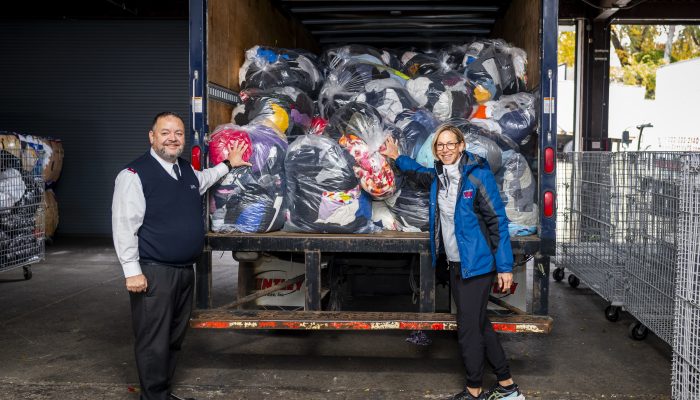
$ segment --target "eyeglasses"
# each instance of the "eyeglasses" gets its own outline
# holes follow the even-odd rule
[[[436,145],[436,149],[438,150],[442,150],[445,148],[447,148],[449,150],[454,150],[457,146],[460,143],[458,142],[450,142],[448,143],[437,143]]]

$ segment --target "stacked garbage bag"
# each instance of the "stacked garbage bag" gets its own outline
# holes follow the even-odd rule
[[[37,261],[43,256],[43,242],[45,235],[45,226],[51,229],[52,236],[57,223],[57,207],[54,201],[52,211],[56,215],[55,223],[50,226],[45,224],[44,198],[45,194],[45,182],[54,185],[59,176],[62,163],[63,151],[60,141],[28,135],[22,135],[10,132],[0,132],[0,269]]]
[[[228,147],[235,142],[243,142],[249,146],[243,155],[243,160],[251,163],[253,167],[239,167],[232,170],[218,183],[212,188],[210,197],[211,229],[215,232],[235,232],[258,233],[280,230],[284,224],[285,208],[284,196],[286,183],[284,161],[288,145],[286,141],[279,137],[276,130],[266,125],[248,125],[243,127],[231,124],[226,124],[216,128],[210,140],[210,159],[212,166],[221,162],[228,156]]]
[[[389,210],[393,213],[400,224],[403,231],[425,231],[429,229],[429,200],[430,188],[421,186],[417,182],[402,176],[401,172],[397,172],[400,184],[395,196],[386,200]],[[395,121],[396,131],[394,137],[398,144],[400,153],[418,160],[422,157],[420,153],[424,147],[430,154],[430,160],[425,163],[432,168],[431,135],[440,123],[431,113],[425,109],[405,110],[398,115]]]
[[[246,51],[245,61],[239,70],[239,81],[241,89],[255,88],[264,90],[273,88],[289,86],[298,88],[307,93],[316,93],[322,82],[322,77],[317,64],[316,56],[303,50],[296,50],[259,46],[255,46]]]
[[[526,53],[521,49],[509,45],[502,40],[485,39],[473,42],[467,48],[462,65],[466,77],[475,84],[474,97],[480,103],[492,100],[497,100],[501,95],[518,93],[526,90]]]
[[[535,180],[525,155],[519,152],[531,140],[537,126],[534,96],[526,92],[526,54],[502,40],[481,39],[464,43],[457,43],[432,52],[425,52],[412,48],[401,51],[354,44],[327,48],[318,57],[303,50],[256,46],[248,50],[239,74],[241,103],[233,110],[230,123],[217,128],[210,139],[210,162],[214,164],[224,159],[230,142],[241,141],[250,145],[244,157],[254,165],[233,170],[214,188],[210,206],[213,230],[221,232],[267,232],[280,229],[301,232],[341,233],[372,233],[380,230],[425,231],[429,228],[429,190],[398,171],[393,163],[379,153],[384,143],[390,135],[398,142],[400,153],[412,157],[428,168],[434,166],[432,147],[435,129],[442,123],[454,124],[464,132],[467,150],[484,159],[497,178],[513,234],[530,234],[536,230]]]
[[[383,122],[382,117],[376,109],[370,105],[360,102],[352,102],[339,109],[330,121],[327,131],[355,160],[353,168],[363,190],[370,194],[374,199],[383,200],[394,194],[396,190],[395,174],[387,159],[379,153],[380,148],[384,143],[388,135]]]
[[[360,186],[360,182],[354,171],[356,161],[335,139],[322,135],[306,135],[295,140],[289,147],[285,161],[285,167],[287,175],[287,197],[288,209],[285,230],[303,232],[338,233],[373,233],[380,229],[372,223],[372,214],[371,197]]]

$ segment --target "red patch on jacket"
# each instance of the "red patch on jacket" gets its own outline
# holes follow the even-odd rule
[[[465,190],[463,193],[464,198],[467,199],[472,199],[473,197],[473,189],[468,189],[470,190]]]

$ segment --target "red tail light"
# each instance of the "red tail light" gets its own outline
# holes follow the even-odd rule
[[[194,145],[196,146],[192,146],[191,153],[191,163],[194,169],[200,171],[202,170],[201,159],[201,149],[199,145]]]
[[[555,153],[553,148],[549,147],[548,146],[545,150],[544,155],[544,172],[548,174],[550,174],[554,171],[555,165]]]
[[[555,205],[555,196],[553,192],[549,191],[548,191],[544,193],[543,210],[544,216],[549,218],[553,216],[554,215]]]

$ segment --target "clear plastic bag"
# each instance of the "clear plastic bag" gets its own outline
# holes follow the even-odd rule
[[[322,77],[315,58],[312,54],[304,51],[270,47],[254,46],[246,51],[246,60],[239,70],[239,80],[240,88],[244,90],[249,88],[266,89],[288,86],[296,87],[309,94],[316,94],[322,84]]]
[[[492,120],[486,120],[474,119],[470,120],[462,119],[454,119],[447,122],[457,127],[462,131],[464,135],[476,135],[485,137],[495,142],[502,151],[511,150],[519,151],[520,149],[518,145],[510,138],[500,133],[500,126]]]
[[[251,143],[251,153],[247,160],[254,166],[234,168],[218,183],[212,187],[210,199],[211,230],[215,232],[236,232],[259,233],[280,230],[284,224],[285,212],[285,197],[286,179],[284,165],[287,143],[276,135],[274,129],[261,125],[250,125],[237,130],[221,129],[215,134],[217,140],[209,143],[225,143],[224,136],[233,136],[235,132],[245,132]]]
[[[418,77],[407,82],[406,87],[411,96],[417,101],[419,107],[423,107],[430,111],[440,121],[445,121],[451,118],[466,118],[471,114],[474,103],[472,85],[467,79],[458,73],[451,71],[444,74],[434,74]]]
[[[352,101],[354,101],[355,97],[366,90],[366,85],[373,81],[388,79],[392,79],[401,86],[405,86],[408,77],[398,71],[382,65],[354,61],[346,63],[330,72],[327,77],[319,94],[318,101],[320,115],[328,120],[339,108]]]
[[[496,179],[501,190],[500,194],[505,206],[507,215],[514,232],[523,231],[532,231],[532,228],[536,228],[538,220],[538,207],[534,202],[537,185],[529,166],[525,158],[522,154],[510,150],[503,152],[503,166],[500,171],[496,174]]]
[[[339,68],[349,62],[358,62],[390,66],[385,60],[390,61],[390,57],[387,52],[383,51],[371,46],[355,44],[351,44],[338,47],[329,48],[322,53],[321,58],[321,62],[331,70]]]
[[[379,113],[371,106],[365,103],[351,102],[346,105],[336,112],[330,122],[327,131],[333,138],[337,139],[339,144],[349,152],[355,160],[354,170],[356,175],[360,180],[361,187],[375,199],[383,199],[392,195],[396,189],[395,175],[388,161],[379,151],[389,134]]]
[[[529,141],[531,134],[535,131],[537,124],[535,102],[535,96],[529,93],[524,92],[511,95],[502,96],[494,105],[492,113],[493,117],[498,123],[501,129],[501,133],[511,139],[519,145],[523,145]]]
[[[437,127],[439,123],[431,113],[424,109],[417,109],[415,110],[406,110],[397,115],[395,121],[395,125],[398,129],[398,134],[393,136],[398,142],[400,153],[415,159],[418,158],[419,151]]]
[[[448,45],[440,49],[438,53],[440,59],[452,70],[460,72],[460,73],[464,71],[463,61],[468,48],[469,48],[469,43],[458,45],[456,44]]]
[[[232,122],[238,125],[261,124],[271,127],[277,130],[280,137],[284,139],[288,136],[300,136],[309,128],[313,114],[314,104],[307,94],[297,88],[291,87],[279,87],[267,90],[249,89],[240,92],[242,103],[235,107],[232,113]]]
[[[409,179],[401,179],[402,187],[397,191],[395,195],[385,200],[388,207],[396,217],[397,222],[401,225],[401,231],[414,232],[427,231],[429,227],[430,193],[429,187],[421,187]]]
[[[436,73],[441,74],[445,73],[451,70],[445,59],[441,59],[439,54],[434,54],[416,53],[404,64],[401,70],[403,73],[412,78]]]
[[[407,109],[413,109],[417,107],[417,103],[411,96],[405,88],[393,79],[384,79],[371,81],[365,85],[365,91],[359,94],[355,97],[355,101],[366,103],[376,108],[385,121],[393,123],[397,115]]]
[[[509,45],[502,40],[484,39],[473,42],[467,50],[463,62],[465,76],[475,83],[474,96],[477,102],[482,103],[491,100],[496,100],[503,94],[512,94],[526,90],[526,53],[521,49]]]
[[[243,127],[233,124],[224,124],[216,127],[209,140],[209,155],[210,165],[217,165],[227,158],[229,153],[229,146],[238,141],[245,143],[248,147],[241,158],[245,161],[249,161],[252,154],[253,150],[249,134],[250,127]],[[272,128],[268,128],[274,133],[275,132]]]
[[[353,168],[355,161],[336,141],[326,136],[306,135],[296,139],[289,147],[285,161],[285,168],[287,175],[287,197],[288,210],[284,230],[300,232],[339,233],[371,233],[381,231],[372,222],[372,209],[370,197],[360,189]]]

